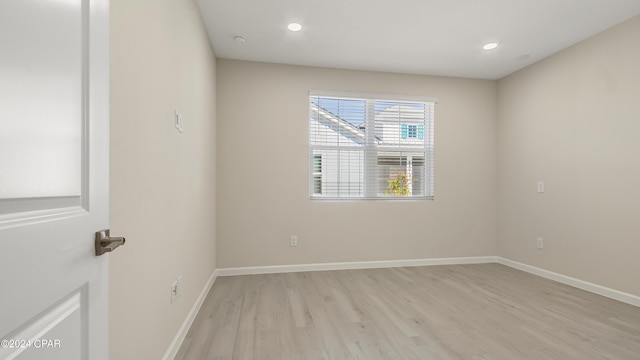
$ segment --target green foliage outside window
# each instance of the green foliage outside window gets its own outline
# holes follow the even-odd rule
[[[392,179],[388,180],[388,185],[386,191],[387,196],[409,196],[409,179],[406,173],[403,173],[395,175],[392,175]]]

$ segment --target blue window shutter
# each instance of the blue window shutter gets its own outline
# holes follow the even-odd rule
[[[418,138],[420,139],[424,139],[424,125],[418,125]]]
[[[402,124],[401,131],[401,135],[402,139],[406,139],[408,135],[408,128],[407,124]]]

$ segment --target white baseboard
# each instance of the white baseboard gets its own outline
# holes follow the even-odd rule
[[[218,269],[212,274],[202,290],[188,315],[170,345],[162,359],[165,360],[173,360],[177,354],[182,344],[200,309],[203,304],[206,297],[218,276]]]
[[[592,283],[536,267],[497,256],[497,262],[504,265],[545,278],[574,287],[600,295],[626,303],[632,305],[640,307],[640,297],[638,296],[616,290]]]
[[[355,262],[325,263],[288,265],[245,267],[229,268],[221,268],[217,270],[219,276],[230,276],[297,272],[316,271],[381,268],[444,265],[474,264],[491,263],[497,262],[496,256],[485,256],[483,257],[468,257],[446,258],[418,259],[400,260]]]
[[[466,257],[419,259],[381,261],[349,262],[305,264],[229,268],[221,268],[216,271],[217,276],[225,276],[248,275],[282,273],[316,271],[386,268],[443,265],[498,263],[574,287],[610,298],[629,304],[640,307],[640,297],[592,283],[522,263],[496,256],[483,256],[481,257]]]

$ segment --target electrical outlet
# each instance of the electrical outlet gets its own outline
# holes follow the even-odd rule
[[[540,237],[536,238],[536,245],[537,249],[543,249],[544,247],[544,239]]]
[[[177,280],[173,282],[170,289],[171,293],[171,304],[173,304],[178,299],[179,295],[179,289],[178,280]]]
[[[538,181],[537,184],[537,192],[540,193],[544,193],[544,182],[542,181]]]
[[[177,130],[181,133],[183,133],[183,118],[182,113],[181,113],[176,110],[175,109],[174,116],[174,125]]]
[[[298,245],[298,237],[294,235],[293,234],[290,238],[290,246],[293,247],[297,247]]]
[[[182,276],[178,276],[178,277],[172,284],[170,289],[171,297],[171,304],[172,304],[177,301],[180,297],[181,296]]]

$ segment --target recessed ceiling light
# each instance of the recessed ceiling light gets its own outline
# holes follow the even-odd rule
[[[291,23],[287,26],[290,31],[297,32],[301,30],[302,29],[302,25],[298,23]]]
[[[484,50],[490,50],[494,49],[498,47],[498,43],[494,42],[492,42],[485,44],[483,47]]]

